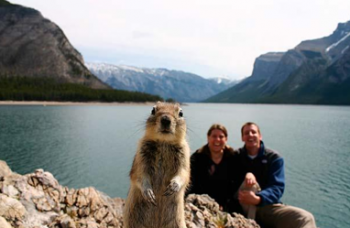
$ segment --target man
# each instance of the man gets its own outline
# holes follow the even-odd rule
[[[238,158],[234,160],[235,171],[238,178],[238,184],[244,181],[247,186],[252,186],[257,182],[261,188],[260,192],[254,193],[254,191],[244,190],[239,191],[238,198],[239,202],[243,205],[247,205],[256,206],[256,221],[264,227],[283,228],[316,228],[315,220],[312,214],[302,209],[282,204],[280,200],[283,194],[285,186],[284,167],[284,160],[278,153],[270,149],[265,148],[260,130],[257,124],[249,122],[241,127],[242,140],[246,145],[238,150]],[[247,178],[247,173],[253,173],[252,177]]]

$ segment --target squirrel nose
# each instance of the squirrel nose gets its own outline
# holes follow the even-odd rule
[[[168,127],[170,125],[171,121],[168,116],[163,116],[161,119],[161,124],[166,127]]]

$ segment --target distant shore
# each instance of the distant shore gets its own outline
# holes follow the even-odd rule
[[[0,101],[0,106],[11,105],[15,105],[13,106],[19,105],[40,106],[142,106],[140,105],[145,106],[153,105],[156,103],[154,102],[96,102],[68,102],[48,101]]]

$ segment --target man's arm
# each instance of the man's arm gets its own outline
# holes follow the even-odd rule
[[[269,170],[268,184],[263,190],[256,194],[256,195],[260,197],[260,202],[257,206],[264,206],[266,205],[278,203],[283,194],[285,186],[284,164],[284,161],[282,157],[279,157],[271,163],[270,172]]]

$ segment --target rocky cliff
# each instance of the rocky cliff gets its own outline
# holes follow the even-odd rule
[[[6,76],[9,77],[17,76],[26,77],[49,77],[54,79],[58,82],[67,82],[85,85],[91,88],[99,88],[103,89],[109,87],[97,78],[85,67],[83,59],[81,55],[71,44],[61,29],[55,24],[42,16],[41,13],[34,9],[8,3],[7,1],[1,0],[0,5],[0,77]]]
[[[271,52],[259,56],[255,61],[252,76],[248,79],[252,81],[265,80],[269,79],[271,76],[276,70],[281,60],[285,53],[283,52]]]
[[[38,169],[33,173],[22,175],[12,172],[5,162],[0,160],[0,228],[122,228],[123,224],[122,209],[123,211],[124,200],[120,198],[113,199],[91,187],[76,189],[61,186],[51,173]],[[212,199],[206,195],[191,195],[187,196],[185,208],[186,224],[188,228],[260,228],[253,220],[246,219],[241,215],[234,213],[230,215],[219,210],[219,205]]]
[[[218,101],[223,102],[252,102],[259,97],[263,95],[268,87],[268,83],[274,73],[279,66],[281,69],[281,60],[284,56],[285,53],[281,52],[270,52],[272,53],[267,53],[260,56],[255,60],[252,76],[246,78],[237,84],[230,88],[212,97],[207,100],[209,102],[214,102]]]

